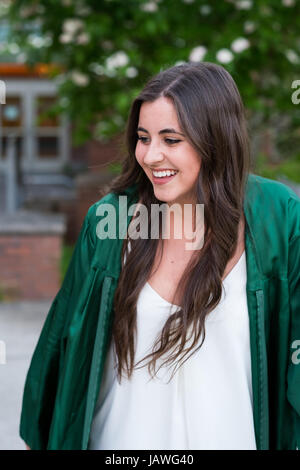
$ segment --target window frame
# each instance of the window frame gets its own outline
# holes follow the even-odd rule
[[[20,97],[21,103],[21,110],[23,118],[23,127],[18,128],[18,135],[23,136],[22,145],[22,152],[20,164],[22,171],[42,171],[59,172],[69,160],[69,153],[70,149],[69,140],[69,122],[66,116],[59,116],[59,127],[38,127],[35,125],[37,117],[37,99],[40,97],[57,97],[57,87],[54,82],[46,79],[31,79],[23,78],[21,79],[5,79],[7,97]],[[37,153],[37,136],[44,136],[43,135],[58,136],[58,158],[53,158],[39,157]],[[2,136],[7,135],[17,128],[8,128],[5,131],[0,124],[0,156],[2,152]],[[0,169],[6,165],[6,159],[0,157]],[[0,108],[0,119],[2,119],[2,113]]]

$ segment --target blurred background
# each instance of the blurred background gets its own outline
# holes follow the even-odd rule
[[[62,282],[84,217],[90,205],[100,199],[100,190],[120,171],[120,159],[124,154],[123,135],[130,104],[148,79],[161,69],[190,60],[214,62],[223,66],[231,73],[237,84],[246,107],[251,141],[251,158],[252,172],[281,181],[300,194],[300,0],[215,0],[126,0],[0,0],[0,449],[23,449],[24,445],[18,436],[19,415],[24,382],[31,355],[49,307]]]

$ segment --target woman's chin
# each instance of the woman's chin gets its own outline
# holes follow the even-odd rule
[[[170,196],[167,192],[167,191],[154,190],[155,197],[160,201],[165,203],[169,204],[173,203],[174,199],[175,198],[171,197]]]

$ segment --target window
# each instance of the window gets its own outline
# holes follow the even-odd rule
[[[23,120],[22,118],[21,101],[20,97],[8,97],[6,100],[6,104],[3,105],[2,110],[2,124],[3,128],[11,128],[13,127],[18,128],[22,127]]]
[[[17,158],[20,159],[22,154],[22,147],[23,139],[19,136],[18,135],[15,139],[16,150]],[[2,141],[2,155],[4,159],[6,158],[7,154],[8,138],[7,136],[3,136]]]
[[[38,158],[57,158],[59,154],[59,141],[58,137],[52,136],[38,136],[37,139],[37,148]]]
[[[51,80],[27,79],[6,79],[6,103],[0,106],[0,168],[6,166],[9,135],[15,136],[17,160],[22,171],[35,172],[55,172],[60,171],[68,159],[69,147],[69,141],[68,122],[66,117],[61,115],[55,116],[52,109],[56,104],[58,99],[56,86]]]
[[[36,99],[36,125],[35,130],[37,159],[57,159],[59,156],[59,117],[54,115],[51,111],[56,102],[56,97],[38,96]]]
[[[40,96],[42,97],[37,97],[36,102],[36,115],[37,113],[36,122],[36,127],[59,127],[59,120],[58,116],[51,115],[51,108],[55,105],[57,101],[56,97]],[[53,115],[53,110],[52,113]]]
[[[15,136],[16,140],[17,156],[19,160],[22,156],[23,135],[24,129],[23,124],[24,122],[21,97],[17,96],[11,96],[6,98],[6,103],[1,106],[0,123],[1,129],[1,158],[6,160],[7,152],[7,141],[9,136],[11,135]]]

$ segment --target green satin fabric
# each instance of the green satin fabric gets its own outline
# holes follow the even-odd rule
[[[96,235],[96,228],[99,218],[96,213],[100,204],[111,202],[118,210],[117,195],[110,194],[90,207],[82,227],[71,262],[62,286],[52,304],[31,361],[25,384],[19,435],[33,449],[87,449],[93,414],[100,387],[107,349],[111,336],[113,309],[113,299],[121,267],[122,239],[112,240],[99,240]],[[295,449],[300,446],[300,366],[295,359],[295,341],[300,339],[300,243],[300,200],[290,189],[280,183],[250,174],[247,183],[244,206],[245,222],[245,245],[247,269],[247,299],[249,316],[254,419],[257,449]],[[126,192],[129,206],[138,201],[137,186],[133,185]],[[127,226],[132,217],[127,216]]]

